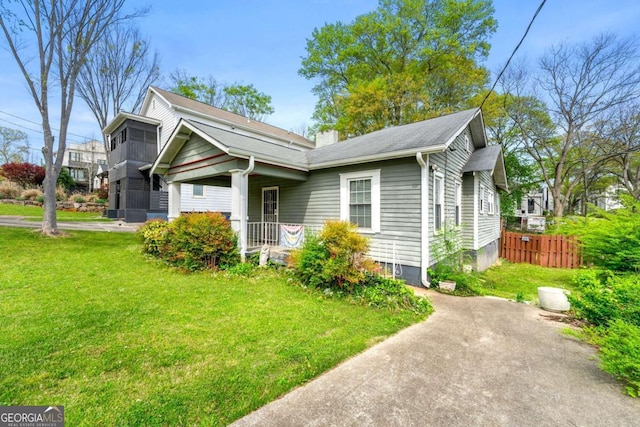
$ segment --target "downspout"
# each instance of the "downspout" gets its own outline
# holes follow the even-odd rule
[[[429,266],[430,254],[429,228],[428,219],[428,197],[429,193],[428,189],[429,183],[428,177],[429,165],[429,154],[426,155],[426,163],[421,152],[416,152],[416,159],[421,169],[421,254],[421,284],[426,287],[430,287],[430,283],[427,276],[427,270]]]
[[[240,197],[241,201],[240,241],[241,248],[240,249],[242,262],[243,261],[244,263],[247,246],[247,236],[248,228],[247,224],[248,218],[248,175],[254,170],[255,164],[255,160],[253,155],[250,155],[248,168],[241,172],[241,193]]]

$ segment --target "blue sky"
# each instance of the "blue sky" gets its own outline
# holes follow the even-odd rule
[[[311,89],[314,83],[298,75],[301,59],[305,53],[306,39],[310,37],[314,28],[338,21],[351,22],[356,16],[376,9],[377,0],[246,0],[241,2],[200,0],[155,0],[150,14],[140,24],[141,30],[160,55],[162,73],[167,75],[176,68],[183,68],[191,74],[205,77],[212,74],[219,82],[253,84],[257,89],[270,95],[276,112],[265,121],[286,129],[296,128],[303,124],[310,125],[315,102]],[[584,41],[602,32],[614,32],[622,36],[640,35],[640,3],[635,0],[548,0],[515,58],[533,61],[552,44]],[[25,129],[39,126],[4,114],[8,113],[39,123],[40,118],[13,57],[4,49],[0,49],[0,126],[16,128],[28,132],[35,157],[32,161],[39,162],[39,150],[42,145],[42,134]],[[495,16],[498,21],[498,29],[491,40],[492,48],[486,66],[495,74],[505,62],[522,35],[541,0],[494,0]],[[79,98],[74,105],[69,139],[76,143],[92,138],[101,139],[100,131],[91,112]],[[0,38],[0,47],[6,47],[6,41]]]

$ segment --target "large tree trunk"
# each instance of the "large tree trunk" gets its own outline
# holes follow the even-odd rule
[[[41,232],[46,235],[54,235],[58,234],[57,226],[56,205],[56,190],[57,176],[52,173],[47,173],[43,182],[44,192],[44,211]]]

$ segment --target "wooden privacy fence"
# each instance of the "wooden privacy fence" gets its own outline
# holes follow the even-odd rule
[[[573,236],[525,234],[503,231],[501,238],[501,257],[515,263],[526,263],[548,267],[577,268],[582,266],[582,258],[578,240]]]

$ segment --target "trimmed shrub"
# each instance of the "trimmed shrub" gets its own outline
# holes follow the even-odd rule
[[[8,179],[26,188],[27,187],[37,186],[41,185],[45,177],[45,169],[44,167],[26,162],[20,163],[7,163],[1,166],[2,175]]]
[[[162,259],[178,267],[191,271],[200,270],[208,268],[227,268],[237,264],[240,260],[239,252],[237,246],[237,238],[231,228],[230,222],[222,214],[215,212],[184,214],[171,223],[155,220],[147,222],[139,229],[138,233],[142,238],[144,251]]]
[[[345,221],[329,220],[325,224],[317,237],[306,236],[305,242],[301,250],[293,251],[290,257],[290,264],[296,269],[303,284],[308,286],[341,289],[346,288],[350,290],[364,281],[366,272],[372,272],[378,270],[377,265],[365,255],[369,248],[368,239],[357,233],[355,225]]]
[[[157,219],[148,221],[138,229],[138,235],[141,236],[142,240],[143,251],[154,256],[161,257],[161,255],[167,252],[167,248],[166,247],[169,241],[170,224],[166,221]]]

